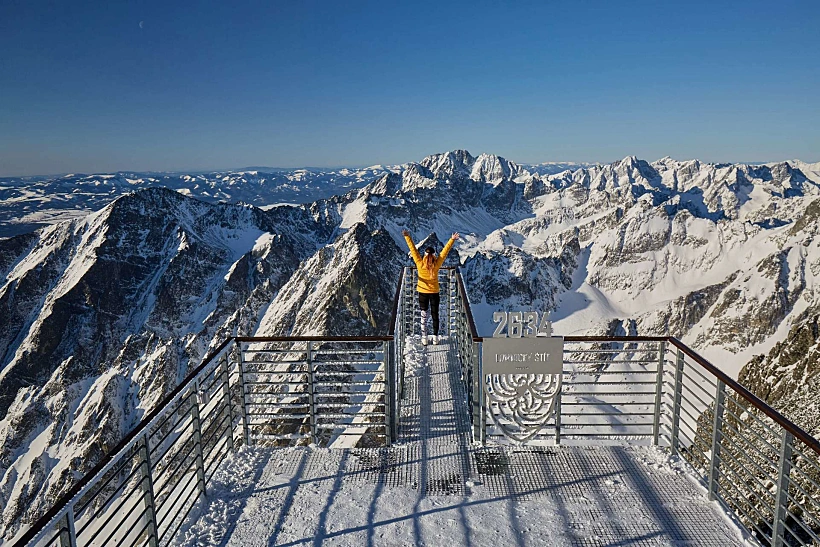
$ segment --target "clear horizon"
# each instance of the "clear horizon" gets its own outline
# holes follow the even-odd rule
[[[165,3],[154,0],[117,4],[55,4],[34,0],[0,6],[0,177],[22,177],[64,173],[157,172],[209,172],[255,166],[343,167],[400,164],[457,148],[496,154],[525,165],[549,161],[609,163],[630,155],[651,161],[666,156],[716,163],[759,163],[797,159],[811,163],[820,161],[820,32],[820,3],[796,0],[774,4],[760,0],[734,5],[697,0],[672,7],[645,0],[617,3],[525,2],[503,5],[481,2],[420,2],[402,6],[373,2],[238,3],[205,6],[191,2]]]
[[[384,163],[375,163],[356,165],[302,165],[292,166],[254,165],[235,167],[225,167],[210,169],[186,169],[164,170],[142,169],[117,169],[106,171],[79,171],[55,173],[42,173],[23,175],[8,175],[0,173],[1,179],[55,177],[73,175],[85,175],[92,176],[116,173],[161,174],[201,174],[265,169],[288,170],[306,169],[313,170],[364,169],[377,166],[386,167],[391,167],[420,162],[424,157],[392,164]],[[674,160],[681,162],[695,160],[706,162],[700,158],[678,158],[668,155],[653,159],[644,158],[633,154],[628,154],[623,157],[609,161],[574,161],[548,160],[532,162],[521,162],[509,157],[500,156],[521,166],[532,166],[551,163],[564,164],[593,164],[606,165],[619,162],[628,157],[634,156],[651,164],[665,157],[670,157]],[[794,161],[799,161],[810,164],[820,163],[820,161],[812,161],[801,158],[784,158],[761,161],[707,162],[720,164],[724,163],[756,165]],[[485,152],[474,154],[468,150],[475,157]],[[434,152],[433,154],[450,152],[448,151]]]

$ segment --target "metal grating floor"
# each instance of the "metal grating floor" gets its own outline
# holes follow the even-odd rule
[[[337,450],[309,448],[287,449],[247,449],[243,455],[251,473],[238,479],[229,461],[221,479],[226,482],[223,493],[217,484],[208,509],[179,538],[177,545],[491,545],[623,546],[628,545],[721,546],[744,545],[739,530],[728,521],[716,504],[706,501],[703,489],[692,481],[680,464],[670,460],[662,450],[646,447],[481,447],[470,444],[469,421],[463,386],[452,347],[445,344],[423,348],[410,344],[423,366],[406,379],[398,442],[390,448]],[[213,513],[227,515],[223,532],[214,537]],[[241,489],[233,483],[245,481]]]

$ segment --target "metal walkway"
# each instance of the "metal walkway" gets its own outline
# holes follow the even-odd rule
[[[739,531],[684,470],[660,448],[615,446],[522,448],[472,446],[463,385],[453,348],[446,343],[425,348],[413,343],[407,348],[423,366],[407,371],[398,440],[391,448],[336,449],[300,448],[283,449],[247,448],[231,456],[218,471],[210,499],[180,537],[178,545],[266,546],[271,545],[439,545],[452,546],[553,545],[559,546],[674,545],[721,546],[744,545]]]

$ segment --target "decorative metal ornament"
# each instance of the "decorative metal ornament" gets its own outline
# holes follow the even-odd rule
[[[505,436],[515,441],[523,443],[530,439],[538,433],[554,414],[556,399],[561,390],[562,374],[490,374],[485,376],[485,392],[487,396],[487,408],[493,422]]]
[[[486,408],[493,422],[505,436],[514,441],[523,443],[535,436],[554,415],[557,398],[560,394],[563,374],[563,338],[552,336],[552,326],[547,314],[534,311],[494,312],[493,319],[498,324],[493,336],[484,340],[482,352],[482,372],[484,376],[484,391],[486,395]]]

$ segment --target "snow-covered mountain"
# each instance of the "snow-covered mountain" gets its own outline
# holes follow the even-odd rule
[[[673,334],[735,372],[755,355],[755,367],[769,366],[776,376],[785,360],[782,340],[811,327],[810,315],[820,309],[816,276],[820,274],[820,242],[816,238],[820,191],[820,178],[788,162],[758,166],[709,164],[665,158],[651,164],[631,156],[615,163],[541,175],[498,156],[456,150],[383,172],[366,186],[308,204],[261,209],[249,205],[207,204],[168,189],[152,188],[123,196],[95,213],[0,242],[0,306],[4,310],[0,335],[0,502],[4,507],[1,532],[7,536],[35,517],[115,443],[216,344],[230,334],[370,334],[385,333],[398,274],[408,257],[400,231],[407,227],[419,241],[433,232],[440,241],[456,230],[463,236],[447,261],[461,264],[481,332],[492,333],[492,311],[520,309],[550,310],[557,334]]]
[[[201,173],[144,173],[124,172],[92,175],[78,174],[50,177],[0,178],[0,237],[7,237],[31,231],[39,227],[84,216],[103,207],[115,198],[130,192],[149,187],[163,187],[173,189],[206,202],[247,203],[261,207],[284,203],[308,203],[340,194],[365,185],[384,172],[400,170],[400,166],[386,166],[376,165],[365,168],[315,169],[311,168],[293,169],[251,168],[233,171]]]
[[[536,164],[523,164],[521,165],[531,173],[541,175],[551,175],[560,173],[566,171],[575,171],[579,169],[601,165],[597,163],[581,162],[583,163],[571,162],[543,162]]]

